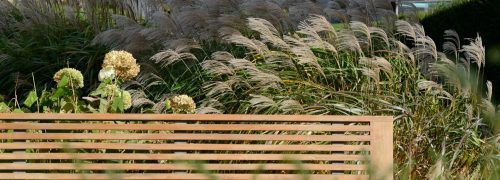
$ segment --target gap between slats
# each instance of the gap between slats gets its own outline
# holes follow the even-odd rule
[[[121,133],[117,134],[107,133],[21,133],[15,132],[17,133],[0,133],[0,139],[17,140],[74,140],[72,139],[79,140],[241,140],[252,141],[256,140],[275,141],[370,141],[370,135],[340,135],[336,134],[330,135],[275,135],[249,134],[205,134],[171,133]]]
[[[26,129],[33,130],[160,130],[183,131],[187,131],[191,130],[198,131],[279,131],[277,130],[286,131],[370,131],[370,126],[364,125],[294,125],[272,124],[194,124],[96,124],[74,123],[0,123],[0,129],[13,130],[22,130]]]
[[[15,142],[13,143],[0,143],[0,149],[118,149],[141,150],[209,150],[232,151],[357,151],[370,150],[370,145],[274,145],[240,144],[143,144],[121,143],[96,143],[52,142],[31,142],[27,143]]]
[[[76,164],[74,163],[30,163],[24,164],[4,163],[0,163],[0,170],[198,170],[197,166],[193,164],[188,164],[180,162],[181,163],[169,164],[142,164],[138,163],[134,164],[121,164],[81,163]],[[264,164],[247,164],[234,163],[232,164],[200,164],[204,170],[345,170],[362,171],[367,170],[367,165],[335,164]]]
[[[53,114],[35,113],[13,114],[12,113],[4,114],[0,114],[0,120],[39,120],[56,121],[60,120],[77,121],[83,120],[88,121],[100,121],[121,120],[128,121],[126,120],[135,121],[231,121],[238,122],[242,121],[247,122],[351,122],[392,121],[393,118],[389,116],[344,116],[324,115],[320,116],[316,115],[251,115],[229,114],[198,114],[194,115],[190,114]]]
[[[0,173],[0,179],[66,179],[79,180],[83,178],[88,179],[110,179],[111,177],[115,177],[118,179],[163,179],[194,180],[204,180],[210,178],[205,174],[152,174],[154,173],[146,174],[69,174],[53,173],[49,174],[45,173]],[[290,174],[257,174],[259,175],[251,174],[214,174],[218,179],[225,180],[243,180],[254,179],[254,177],[260,180],[265,179],[265,180],[284,179],[303,179],[305,175],[310,180],[340,179],[345,180],[365,180],[369,179],[369,175],[350,175],[338,174],[330,175],[314,174],[310,175]]]
[[[278,160],[310,160],[333,161],[358,161],[367,159],[367,157],[362,155],[331,154],[159,154],[129,153],[26,153],[24,154],[0,153],[0,160],[69,160],[73,159],[86,160],[250,160]]]

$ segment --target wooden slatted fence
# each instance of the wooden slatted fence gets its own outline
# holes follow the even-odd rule
[[[376,116],[322,116],[300,115],[192,115],[126,114],[0,114],[0,179],[208,179],[212,178],[225,179],[301,179],[305,177],[312,179],[369,179],[368,171],[370,166],[377,174],[389,174],[385,178],[392,179],[393,150],[392,117]]]

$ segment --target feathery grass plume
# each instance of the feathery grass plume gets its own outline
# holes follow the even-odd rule
[[[137,52],[143,52],[151,49],[152,47],[153,41],[148,40],[141,33],[144,29],[144,27],[140,25],[135,21],[126,16],[118,15],[113,15],[112,17],[116,23],[117,28],[104,31],[96,35],[92,41],[92,44],[96,44],[105,45],[114,49],[118,49],[136,53]]]
[[[372,79],[377,83],[380,82],[380,70],[379,68],[375,68],[363,67],[361,70],[362,74]]]
[[[154,55],[149,59],[153,60],[156,64],[161,64],[162,68],[165,68],[179,62],[183,62],[187,65],[193,62],[197,62],[199,60],[193,54],[189,53],[179,53],[173,50],[169,49],[170,50],[165,50],[158,53]]]
[[[225,96],[230,95],[234,95],[234,93],[231,87],[232,86],[230,86],[224,82],[216,81],[212,81],[214,82],[208,82],[203,85],[203,91],[207,92],[206,93],[205,95],[210,98],[214,99],[218,99]]]
[[[255,44],[252,40],[244,36],[237,30],[233,28],[225,27],[223,27],[219,29],[219,33],[223,40],[229,43],[235,44],[235,45],[247,48],[253,52],[254,53],[261,54],[265,52],[265,48],[263,50],[261,46]]]
[[[425,30],[423,26],[419,24],[415,24],[413,25],[415,32],[417,38],[421,37],[425,37],[426,35]]]
[[[276,1],[262,0],[254,0],[250,1],[241,1],[239,5],[240,13],[247,17],[252,17],[265,19],[273,24],[277,29],[281,31],[286,32],[292,28],[288,26],[290,26],[291,22],[290,18],[286,15]]]
[[[467,97],[474,94],[471,91],[472,85],[470,79],[470,75],[471,75],[463,65],[457,64],[450,60],[443,54],[438,62],[434,63],[430,66],[431,72],[433,74],[438,75],[444,78],[447,85],[454,87],[463,95]]]
[[[259,33],[260,33],[260,37],[264,43],[269,43],[273,45],[271,46],[287,51],[289,48],[288,44],[283,41],[280,37],[280,35],[277,29],[268,21],[264,19],[258,18],[248,18],[248,27],[253,30]]]
[[[389,38],[385,30],[382,29],[377,27],[369,27],[370,34],[371,34],[373,40],[375,38],[380,40],[382,45],[384,45],[385,46],[381,48],[385,48],[389,47]]]
[[[336,47],[341,51],[346,52],[354,52],[360,54],[362,54],[362,50],[358,40],[352,31],[345,30],[341,30],[338,34],[337,41],[336,39],[337,45]]]
[[[439,58],[437,48],[435,42],[428,36],[424,36],[426,37],[418,37],[415,41],[415,48],[414,53],[423,73],[427,74],[429,70],[428,69],[430,64],[434,62]]]
[[[262,95],[258,95],[252,94],[250,95],[251,99],[247,102],[249,102],[251,107],[254,108],[253,113],[260,114],[258,113],[273,114],[277,111],[278,107],[278,104],[270,98]]]
[[[209,16],[208,12],[198,6],[198,4],[194,4],[192,5],[179,7],[171,12],[172,17],[180,28],[183,34],[187,36],[187,37],[191,37],[202,40],[208,40],[212,38],[217,36],[217,29],[210,29],[210,24],[211,16]]]
[[[309,46],[313,48],[315,48],[324,49],[334,53],[338,53],[336,49],[333,45],[328,42],[323,40],[318,33],[314,30],[312,26],[309,26],[308,24],[304,24],[300,27],[300,31],[295,32],[301,35],[301,40]]]
[[[303,42],[290,36],[284,36],[284,40],[291,46],[291,50],[294,55],[296,55],[298,64],[313,69],[309,69],[309,71],[315,72],[319,72],[324,77],[324,73],[322,69],[317,60],[317,58],[308,46]]]
[[[254,87],[262,89],[269,89],[267,88],[276,89],[281,89],[282,87],[283,82],[281,78],[273,74],[267,73],[260,71],[250,71],[249,73],[251,77],[248,79],[250,83],[254,84],[253,88]]]
[[[136,79],[137,84],[138,84],[143,88],[146,90],[152,89],[155,87],[165,85],[166,83],[164,79],[158,75],[158,72],[153,72],[149,73],[140,73]],[[132,85],[132,82],[129,82],[129,85]]]
[[[106,54],[102,65],[103,68],[110,67],[114,68],[116,74],[116,78],[118,78],[124,80],[130,80],[134,78],[138,75],[140,71],[140,66],[136,63],[136,59],[133,56],[133,55],[128,52],[124,51],[111,51]]]
[[[203,107],[211,107],[216,109],[223,110],[225,107],[226,106],[219,101],[215,99],[207,98],[203,100],[202,100],[200,104],[201,109]]]
[[[385,72],[389,75],[392,75],[393,73],[392,68],[392,64],[382,57],[374,57],[372,58],[362,57],[359,59],[359,63],[362,65],[364,65],[372,69],[380,69]]]
[[[154,110],[155,113],[163,113],[167,110],[171,108],[171,103],[167,94],[165,94],[163,95],[157,99],[158,102],[154,104],[152,108],[150,109]]]
[[[252,72],[255,71],[259,71],[255,64],[245,59],[233,59],[229,60],[229,67],[230,67],[235,71],[240,71],[240,70]]]
[[[81,72],[73,68],[63,68],[55,73],[54,78],[53,76],[54,81],[58,83],[65,77],[69,78],[68,86],[74,88],[82,88],[84,85],[84,80],[83,76]]]
[[[454,97],[444,89],[442,85],[437,83],[433,81],[425,80],[418,80],[417,82],[417,86],[419,89],[419,90],[428,92],[433,95],[444,95],[445,97],[446,98],[451,100],[455,98]]]
[[[225,83],[231,87],[236,90],[237,89],[251,89],[252,87],[248,81],[248,80],[243,77],[239,76],[231,76]]]
[[[397,48],[397,52],[398,52],[400,56],[405,57],[407,57],[403,59],[409,59],[412,63],[414,65],[416,63],[414,54],[413,53],[411,49],[406,45],[400,41],[395,39],[391,39],[392,44]]]
[[[290,55],[280,51],[272,51],[264,55],[264,57],[265,63],[275,69],[289,69],[295,71],[297,71],[297,69]]]
[[[322,12],[323,7],[319,7],[319,6],[310,1],[306,1],[288,0],[288,3],[285,1],[281,6],[288,11],[286,11],[293,25],[296,26],[296,24],[306,19],[312,14],[323,14],[323,10]]]
[[[202,69],[210,74],[218,76],[227,75],[233,75],[234,73],[233,69],[232,69],[221,62],[216,60],[206,60],[201,63],[201,65]]]
[[[461,51],[462,52],[464,52],[465,58],[470,62],[476,63],[479,72],[482,67],[485,67],[486,59],[486,55],[485,48],[483,45],[482,40],[480,36],[477,36],[473,41],[472,39],[469,45],[464,45]]]
[[[358,41],[359,42],[363,44],[367,47],[368,51],[368,53],[371,48],[372,44],[372,41],[371,34],[370,30],[366,24],[358,21],[351,21],[350,23],[350,27],[352,31],[356,37]]]
[[[270,51],[267,45],[261,41],[260,41],[256,39],[252,39],[252,41],[255,45],[259,46],[259,47],[262,51],[260,52],[267,53]]]
[[[305,111],[301,103],[295,100],[289,99],[290,100],[285,100],[280,102],[279,105],[279,110],[284,113],[287,114],[299,114]]]
[[[165,41],[164,44],[163,44],[166,49],[171,49],[179,53],[188,53],[192,50],[201,50],[202,48],[201,46],[196,40],[187,38],[180,38],[178,39],[174,39]]]
[[[493,92],[493,86],[492,82],[488,80],[486,83],[487,89],[487,96],[486,96],[489,101],[491,101]]]
[[[318,33],[326,33],[324,37],[326,40],[330,39],[334,39],[337,35],[336,31],[329,21],[323,16],[313,14],[303,21],[298,25],[298,29],[302,30],[303,29],[309,29],[313,30]]]
[[[459,56],[459,50],[461,46],[460,41],[461,43],[460,38],[457,32],[453,30],[445,30],[444,34],[444,38],[445,42],[443,44],[443,52],[446,53],[452,53],[452,56],[453,54],[455,60],[458,60]]]
[[[142,90],[136,90],[132,89],[127,91],[131,94],[132,102],[132,107],[137,107],[154,106],[155,104],[155,103],[149,99],[147,97],[146,93]]]
[[[231,53],[224,51],[219,51],[215,52],[211,54],[211,58],[218,61],[227,62],[230,60],[235,58]]]
[[[401,35],[405,37],[410,38],[410,40],[415,41],[417,38],[417,34],[415,30],[414,26],[412,26],[409,22],[402,20],[397,20],[396,23],[396,27],[397,33],[395,34]]]

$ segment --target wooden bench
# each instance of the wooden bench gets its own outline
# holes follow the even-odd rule
[[[373,169],[376,174],[387,174],[386,179],[392,179],[393,149],[393,128],[392,117],[368,116],[321,116],[299,115],[185,115],[131,114],[0,114],[0,179],[211,179],[304,179],[370,179],[368,169]]]

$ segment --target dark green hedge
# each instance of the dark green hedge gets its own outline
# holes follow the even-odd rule
[[[436,43],[440,48],[443,42],[443,32],[448,29],[455,29],[462,38],[475,38],[479,34],[482,38],[487,50],[486,76],[485,79],[491,80],[496,88],[495,88],[496,99],[499,100],[500,92],[500,0],[473,0],[468,2],[456,5],[444,10],[437,11],[421,20],[422,25],[425,27],[426,32]],[[462,39],[462,44],[468,44],[468,41]]]

